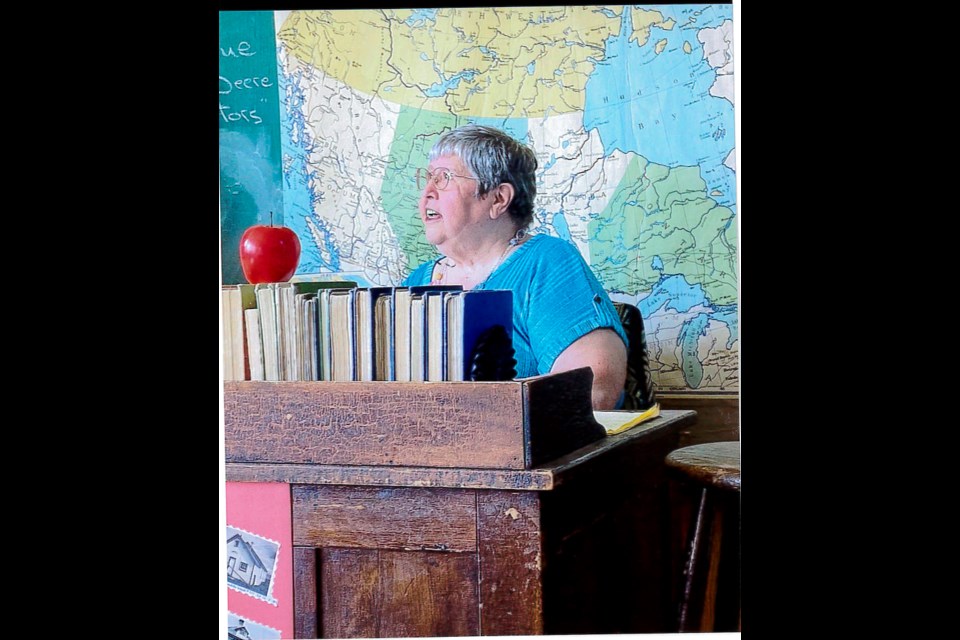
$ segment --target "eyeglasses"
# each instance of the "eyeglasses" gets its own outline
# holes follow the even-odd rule
[[[421,190],[425,188],[428,183],[432,181],[437,190],[442,191],[448,187],[452,177],[456,177],[474,180],[479,179],[469,176],[456,174],[448,169],[443,168],[439,169],[434,173],[426,169],[418,168],[416,172],[417,187]]]

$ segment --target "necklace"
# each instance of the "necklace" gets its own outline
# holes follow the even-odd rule
[[[509,251],[524,242],[528,235],[525,229],[521,228],[516,232],[515,236],[509,240],[507,245],[501,253],[497,261],[487,273],[483,280],[475,284],[473,288],[481,288],[503,262]],[[436,263],[439,268],[439,273],[436,273],[431,284],[441,284],[447,273],[448,269],[456,267],[456,263],[445,257],[441,257]]]

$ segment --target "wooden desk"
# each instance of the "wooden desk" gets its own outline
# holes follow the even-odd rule
[[[635,633],[670,632],[672,611],[667,497],[664,458],[678,446],[679,432],[694,423],[695,411],[663,411],[658,419],[617,436],[605,437],[548,462],[525,469],[492,468],[227,462],[227,481],[289,483],[291,487],[294,558],[294,622],[296,638]]]

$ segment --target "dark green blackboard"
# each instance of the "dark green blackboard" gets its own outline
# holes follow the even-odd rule
[[[278,70],[273,11],[222,11],[219,15],[219,113],[220,211],[222,270],[223,283],[230,284],[246,282],[239,263],[239,241],[244,230],[255,223],[269,223],[272,211],[274,224],[283,224],[282,182]]]

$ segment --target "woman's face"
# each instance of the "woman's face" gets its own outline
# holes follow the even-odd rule
[[[456,155],[448,155],[439,157],[428,164],[428,170],[433,174],[441,173],[445,168],[454,174],[445,189],[439,191],[433,181],[429,181],[423,191],[419,203],[419,209],[427,241],[447,253],[460,247],[469,248],[474,244],[470,242],[483,236],[483,223],[490,221],[489,213],[491,193],[479,199],[474,196],[478,186],[478,180],[459,176],[467,176],[471,173]]]

